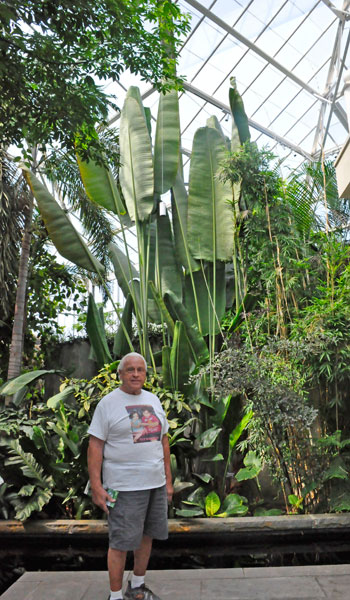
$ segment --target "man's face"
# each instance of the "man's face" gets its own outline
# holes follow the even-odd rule
[[[121,388],[124,392],[135,395],[140,393],[143,385],[146,379],[146,371],[145,367],[144,362],[141,358],[137,357],[129,357],[125,362],[123,369],[119,371],[120,378],[122,382]]]

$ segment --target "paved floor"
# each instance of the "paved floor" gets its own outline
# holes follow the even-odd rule
[[[164,600],[298,600],[302,599],[313,600],[350,600],[350,565],[323,566],[250,568],[162,571],[149,571],[146,583]],[[106,572],[96,571],[94,572],[27,572],[10,588],[1,596],[1,600],[106,600],[108,593],[108,577]]]

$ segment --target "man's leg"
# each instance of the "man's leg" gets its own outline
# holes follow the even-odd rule
[[[123,576],[124,572],[127,552],[111,548],[109,548],[108,553],[108,567],[110,583],[110,591],[118,591],[122,589],[123,580]]]
[[[134,551],[134,567],[133,571],[136,576],[144,576],[146,572],[151,552],[152,548],[152,538],[146,535],[144,535],[142,539],[140,547]]]

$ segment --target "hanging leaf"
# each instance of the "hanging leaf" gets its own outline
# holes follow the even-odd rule
[[[181,302],[182,298],[182,288],[181,273],[175,258],[174,244],[170,221],[167,211],[166,214],[161,216],[157,214],[157,259],[159,271],[159,275],[160,291],[163,296],[167,292],[171,291]]]
[[[163,383],[164,387],[171,390],[175,390],[172,374],[170,358],[171,349],[170,346],[162,346],[162,371]]]
[[[155,193],[160,195],[165,193],[174,185],[179,163],[180,151],[180,126],[178,96],[177,91],[173,90],[165,94],[160,94],[157,119],[154,153],[154,165]]]
[[[114,357],[121,357],[130,352],[134,351],[133,347],[131,343],[132,333],[132,319],[133,303],[131,295],[128,295],[123,311],[120,324],[114,338],[114,342],[113,351]]]
[[[138,272],[133,265],[130,260],[119,248],[116,244],[110,243],[108,247],[109,249],[110,256],[118,283],[126,299],[130,293],[133,297],[133,289],[131,284],[131,280],[139,278]]]
[[[188,245],[187,226],[188,197],[183,178],[179,172],[176,176],[175,183],[171,191],[171,197],[172,219],[174,234],[174,240],[175,252],[178,263],[183,265],[186,271],[194,271],[200,269],[200,265],[192,256]]]
[[[60,254],[65,258],[80,267],[100,274],[104,274],[104,267],[92,254],[80,235],[73,226],[66,213],[59,205],[43,184],[38,180],[34,174],[27,170],[23,169],[24,176],[37,202],[38,207],[46,228],[51,239]]]
[[[47,406],[52,409],[55,410],[60,404],[62,402],[74,395],[74,387],[72,386],[67,386],[64,390],[58,393],[51,397],[47,400]]]
[[[236,81],[236,77],[231,77],[230,82],[231,86],[229,92],[229,99],[232,115],[239,134],[240,144],[242,144],[250,139],[249,124],[247,116],[245,112],[244,105],[241,97],[237,90]]]
[[[233,223],[232,192],[230,182],[224,183],[216,176],[221,163],[225,157],[226,150],[224,141],[221,135],[217,130],[210,127],[204,127],[197,130],[194,137],[191,158],[188,203],[188,223],[187,227],[189,247],[194,258],[207,260],[212,262],[218,260],[227,261],[232,259],[233,249]]]
[[[107,343],[104,327],[101,321],[100,316],[93,297],[92,294],[89,294],[88,311],[87,310],[86,328],[92,348],[93,348],[95,358],[99,368],[101,368],[106,364],[112,363],[112,358]]]
[[[172,376],[175,390],[183,391],[189,379],[189,345],[184,325],[181,321],[176,321],[174,331],[174,336],[170,354],[170,360]]]
[[[191,274],[193,277],[194,287],[192,282],[192,278],[187,274],[184,281],[185,297],[185,305],[190,315],[192,322],[196,323],[203,336],[214,333],[216,334],[220,332],[220,323],[225,312],[226,297],[225,284],[225,264],[222,262],[217,262],[215,266],[215,289],[214,286],[214,265],[211,263],[207,264],[204,268]],[[193,287],[196,290],[196,298],[195,297]],[[196,308],[196,299],[198,305],[198,312]],[[200,320],[198,324],[198,316]]]
[[[121,199],[120,194],[112,173],[108,168],[101,164],[98,164],[91,159],[88,162],[84,161],[77,154],[77,160],[82,181],[87,195],[91,201],[119,215],[126,215],[126,210]]]
[[[21,375],[4,383],[0,388],[0,394],[5,396],[9,396],[14,394],[18,392],[25,387],[37,379],[42,377],[47,374],[59,373],[59,371],[52,369],[50,370],[37,370],[28,372]]]
[[[249,412],[245,414],[239,423],[233,430],[230,434],[229,439],[229,446],[231,450],[233,449],[241,435],[248,425],[253,416],[253,411],[249,411]]]
[[[197,439],[198,444],[198,448],[201,449],[210,448],[215,442],[218,436],[222,430],[221,428],[213,427],[205,431],[200,434]]]
[[[121,162],[120,175],[121,186],[130,218],[134,221],[138,218],[141,222],[148,217],[154,208],[154,178],[153,161],[150,138],[140,93],[137,87],[131,86],[127,93],[121,114],[120,125],[120,158]]]
[[[164,299],[165,303],[173,317],[179,321],[183,322],[185,327],[193,359],[196,364],[204,364],[209,358],[209,352],[205,341],[203,337],[199,332],[195,323],[191,318],[191,317],[183,303],[179,301],[177,297],[171,292],[165,294]]]

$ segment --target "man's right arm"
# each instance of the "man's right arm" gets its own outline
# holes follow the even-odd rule
[[[114,501],[103,487],[101,481],[101,473],[103,458],[104,441],[90,434],[90,436],[88,451],[88,469],[93,502],[108,514],[108,508],[106,504],[107,500],[114,502]]]

